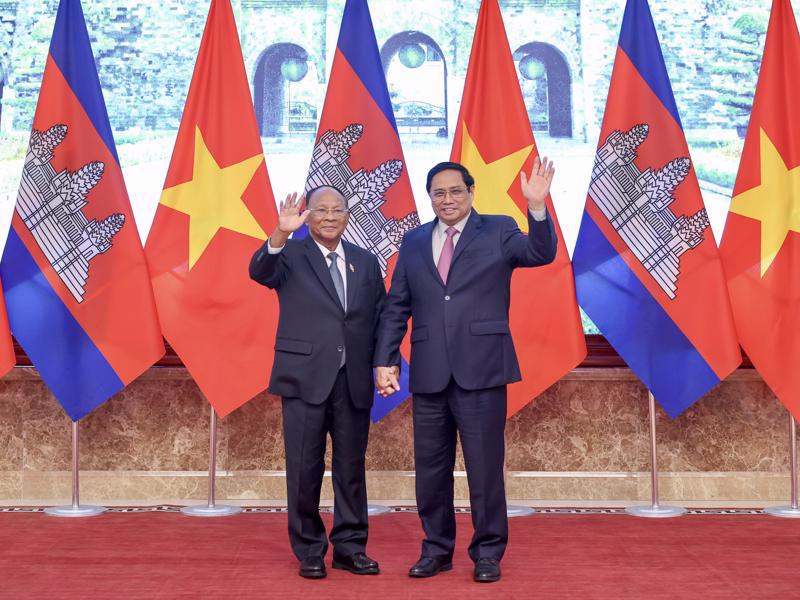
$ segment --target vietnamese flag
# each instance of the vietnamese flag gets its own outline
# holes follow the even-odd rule
[[[230,0],[212,0],[211,6],[164,188],[145,248],[162,331],[216,411],[223,417],[266,388],[272,362],[274,337],[278,311],[276,297],[248,278],[249,257],[260,247],[278,219],[264,158]]]
[[[800,237],[795,233],[800,233],[800,115],[795,104],[800,93],[800,40],[790,0],[775,0],[772,7],[760,73],[738,173],[720,248],[740,343],[765,381],[796,419],[800,419],[800,296]]]
[[[530,172],[534,158],[539,154],[532,132],[497,0],[483,0],[477,23],[450,160],[462,163],[475,178],[474,208],[480,213],[510,215],[517,221],[521,230],[527,231],[527,203],[520,190],[520,171]],[[508,417],[514,414],[582,361],[586,354],[585,340],[577,305],[571,264],[551,201],[548,197],[547,206],[558,236],[558,250],[554,262],[544,267],[516,270],[512,278],[510,316],[510,323],[522,373],[522,381],[509,386]]]

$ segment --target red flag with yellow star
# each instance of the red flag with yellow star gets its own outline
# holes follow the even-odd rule
[[[520,190],[520,171],[530,172],[534,159],[538,154],[497,0],[483,0],[479,13],[451,158],[467,167],[476,181],[473,207],[480,213],[510,215],[516,220],[521,230],[527,231],[527,203]],[[576,300],[571,263],[556,217],[551,198],[547,198],[547,206],[559,239],[556,259],[550,265],[533,269],[517,269],[512,277],[510,323],[522,373],[522,381],[509,386],[508,413],[509,418],[582,361],[586,354],[585,340]]]
[[[230,0],[212,0],[208,17],[166,181],[145,248],[162,329],[165,336],[217,412],[224,416],[266,388],[272,363],[274,336],[278,313],[276,297],[248,278],[249,257],[259,248],[278,220],[263,153]]]
[[[800,267],[800,217],[800,116],[794,103],[800,94],[800,39],[790,0],[774,0],[771,13],[757,88],[738,173],[720,248],[740,343],[765,381],[796,418],[800,419]]]

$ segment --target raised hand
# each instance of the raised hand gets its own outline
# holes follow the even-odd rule
[[[297,192],[287,195],[286,199],[280,203],[278,229],[282,232],[288,234],[298,230],[308,219],[310,212],[307,208],[303,211],[305,199],[305,195],[298,196]]]
[[[541,161],[537,155],[534,160],[530,175],[527,177],[524,171],[520,173],[521,181],[521,190],[528,203],[530,210],[540,210],[545,207],[545,201],[549,193],[551,184],[554,174],[554,164],[545,157]]]

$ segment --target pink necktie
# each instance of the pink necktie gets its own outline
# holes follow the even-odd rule
[[[444,284],[446,284],[448,274],[454,253],[454,249],[453,236],[459,232],[455,227],[450,226],[446,231],[446,238],[437,265],[437,269]]]

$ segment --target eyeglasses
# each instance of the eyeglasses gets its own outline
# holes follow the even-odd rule
[[[332,209],[318,208],[309,210],[312,216],[317,219],[322,219],[328,216],[330,216],[336,219],[344,218],[344,217],[348,212],[348,210],[340,208]]]
[[[431,197],[434,202],[441,202],[445,200],[448,195],[455,201],[459,201],[465,198],[468,192],[467,188],[461,187],[457,187],[446,190],[442,189],[436,189],[431,193]]]

